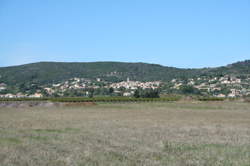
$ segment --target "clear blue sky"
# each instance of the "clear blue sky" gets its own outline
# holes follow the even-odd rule
[[[0,66],[7,66],[42,61],[63,61],[70,62],[109,61],[144,62],[161,64],[167,66],[183,67],[187,68],[210,67],[219,66],[242,60],[250,59],[250,0],[0,0]]]

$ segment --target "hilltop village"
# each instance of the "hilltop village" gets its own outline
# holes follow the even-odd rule
[[[200,95],[220,97],[237,97],[250,96],[250,77],[240,78],[227,75],[219,77],[202,77],[186,79],[173,79],[168,82],[156,81],[148,82],[134,81],[129,79],[128,77],[126,81],[116,82],[110,82],[103,80],[100,78],[93,79],[81,78],[74,78],[61,82],[55,84],[51,84],[40,86],[33,84],[28,87],[17,89],[15,94],[10,90],[11,88],[7,85],[3,83],[0,83],[0,97],[9,98],[31,97],[33,98],[48,97],[83,96],[87,97],[96,96],[106,96],[110,95],[115,96],[133,96],[135,93],[135,91],[141,90],[141,91],[150,89],[157,91],[161,94],[185,94],[189,95],[193,94]]]

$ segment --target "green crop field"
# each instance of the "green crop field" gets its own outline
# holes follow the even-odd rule
[[[238,101],[196,101],[149,102],[100,103],[87,105],[69,104],[71,105],[57,105],[33,107],[0,107],[0,166],[6,166],[116,166],[213,166],[250,166],[250,103],[246,103]]]

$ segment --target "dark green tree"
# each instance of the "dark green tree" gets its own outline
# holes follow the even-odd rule
[[[140,96],[140,93],[138,89],[134,92],[134,97],[137,98],[141,97]]]

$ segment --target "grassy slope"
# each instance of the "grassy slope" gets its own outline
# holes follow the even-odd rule
[[[100,165],[146,165],[150,166],[155,165],[169,165],[173,166],[190,165],[196,166],[201,165],[215,166],[224,165],[249,165],[250,161],[250,108],[248,103],[216,102],[212,103],[198,102],[194,103],[184,102],[174,102],[172,103],[152,103],[130,104],[101,104],[89,107],[68,107],[17,109],[0,108],[0,163],[6,166],[15,165],[21,166],[26,165],[89,165],[93,166]]]

